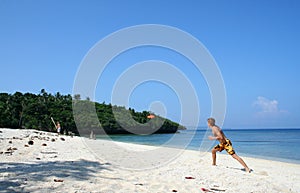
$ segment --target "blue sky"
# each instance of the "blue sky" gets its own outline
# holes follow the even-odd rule
[[[1,72],[0,81],[1,85],[0,92],[13,93],[17,91],[38,93],[42,88],[51,93],[71,94],[76,74],[83,59],[90,49],[103,38],[116,31],[126,27],[144,24],[158,24],[172,26],[189,33],[200,41],[208,50],[214,58],[222,74],[227,94],[227,107],[224,127],[235,128],[300,128],[300,93],[299,89],[300,77],[298,76],[300,65],[299,47],[300,43],[300,14],[299,10],[300,4],[298,0],[252,1],[132,1],[111,0],[103,1],[76,1],[0,0],[0,58]],[[111,93],[114,82],[124,71],[134,64],[146,60],[159,60],[167,62],[175,66],[186,75],[194,86],[199,98],[199,103],[201,108],[199,125],[205,125],[205,119],[210,116],[211,104],[209,89],[201,74],[195,73],[193,66],[183,57],[169,50],[149,47],[138,49],[133,49],[121,55],[109,64],[99,79],[95,95],[96,101],[109,103],[111,99]],[[180,101],[173,90],[167,85],[156,82],[147,82],[135,88],[129,99],[130,106],[138,110],[148,110],[153,102],[158,101],[164,104],[164,111],[158,106],[158,113],[166,112],[166,117],[179,122],[181,112]],[[188,121],[183,124],[189,125]]]

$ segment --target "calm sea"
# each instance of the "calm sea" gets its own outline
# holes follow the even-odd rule
[[[232,141],[234,148],[238,155],[281,161],[300,164],[300,153],[299,149],[300,139],[300,129],[242,129],[240,130],[224,129],[225,136]],[[178,148],[184,148],[192,150],[210,151],[210,149],[218,142],[208,140],[206,136],[211,135],[211,130],[197,129],[190,128],[175,134],[157,134],[140,136],[142,135],[113,135],[109,136],[112,140],[117,141],[134,143],[147,145],[162,146],[161,145]],[[221,152],[226,154],[226,151]],[[96,137],[100,138],[102,137],[98,136]]]

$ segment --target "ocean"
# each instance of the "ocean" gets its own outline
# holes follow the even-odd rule
[[[300,164],[300,153],[299,149],[300,139],[300,129],[241,129],[237,130],[231,129],[224,129],[225,136],[232,141],[234,149],[238,155],[243,156],[279,161]],[[114,141],[126,142],[139,144],[157,146],[164,146],[209,152],[219,142],[215,141],[211,141],[207,139],[207,135],[212,135],[211,130],[206,130],[202,128],[189,128],[186,130],[182,130],[175,134],[163,134],[141,135],[109,135],[110,139]],[[226,154],[225,149],[222,153],[222,154]],[[96,138],[102,138],[104,137],[98,136]]]

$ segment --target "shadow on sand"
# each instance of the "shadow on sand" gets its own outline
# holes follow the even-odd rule
[[[25,188],[27,183],[34,181],[34,182],[43,181],[47,182],[52,181],[55,179],[60,179],[69,178],[82,181],[87,180],[95,175],[95,173],[98,173],[104,170],[111,170],[109,168],[110,164],[108,163],[102,164],[98,162],[89,161],[81,159],[77,161],[61,161],[45,162],[21,163],[12,163],[8,162],[4,163],[0,163],[0,192],[26,192]],[[29,189],[32,191],[39,191],[35,190]]]

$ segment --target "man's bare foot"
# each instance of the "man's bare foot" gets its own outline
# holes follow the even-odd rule
[[[254,170],[247,168],[245,168],[245,171],[248,173],[250,173]]]

